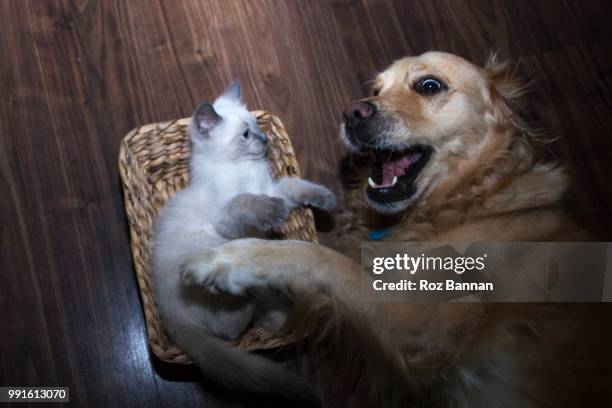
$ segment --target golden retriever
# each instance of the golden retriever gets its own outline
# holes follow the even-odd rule
[[[522,120],[516,108],[524,90],[513,76],[509,65],[491,60],[483,69],[457,56],[438,52],[397,60],[374,81],[372,95],[348,106],[340,132],[347,145],[369,166],[361,174],[352,202],[353,214],[344,221],[336,250],[310,243],[293,241],[238,240],[202,254],[200,266],[216,273],[216,281],[206,283],[236,294],[261,289],[279,291],[294,301],[291,327],[298,335],[308,333],[309,354],[320,380],[324,382],[326,398],[356,406],[422,406],[503,407],[593,405],[609,397],[608,371],[596,371],[597,364],[609,358],[599,324],[610,310],[602,305],[364,303],[361,298],[359,248],[372,229],[390,227],[384,241],[577,241],[586,236],[566,215],[560,202],[568,184],[563,168],[554,163],[538,161],[534,147],[542,141]]]

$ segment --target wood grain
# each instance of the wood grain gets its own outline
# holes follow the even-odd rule
[[[131,406],[218,405],[234,398],[201,385],[196,371],[164,366],[150,361],[131,261],[116,164],[119,141],[130,129],[142,124],[189,115],[196,102],[219,93],[230,79],[241,79],[250,107],[267,109],[282,118],[291,136],[305,176],[340,190],[335,166],[343,151],[337,139],[337,125],[344,105],[362,93],[361,85],[396,58],[430,49],[448,50],[482,62],[493,49],[517,60],[537,78],[533,96],[547,105],[563,136],[555,150],[568,163],[574,184],[569,207],[603,239],[612,238],[611,182],[612,144],[612,29],[609,23],[612,5],[604,0],[581,2],[567,0],[513,1],[389,0],[267,0],[97,1],[24,0],[0,2],[0,194],[0,260],[1,264],[0,307],[4,327],[0,334],[0,385],[70,385],[72,401],[80,405]]]

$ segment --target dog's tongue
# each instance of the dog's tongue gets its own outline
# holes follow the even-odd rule
[[[419,152],[417,153],[410,153],[396,160],[385,162],[382,166],[383,174],[382,187],[388,187],[392,185],[393,179],[394,177],[398,177],[405,175],[407,170],[411,164],[419,160],[421,153]]]

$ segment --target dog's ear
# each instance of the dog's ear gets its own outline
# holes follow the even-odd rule
[[[501,60],[497,53],[492,53],[489,58],[484,68],[485,74],[489,84],[489,89],[491,93],[502,98],[508,103],[512,103],[519,100],[525,96],[529,83],[523,78],[519,77],[518,72],[519,65],[511,63],[509,60]]]
[[[487,82],[487,95],[490,105],[493,109],[493,123],[500,125],[509,124],[522,129],[525,125],[521,117],[521,106],[524,101],[524,97],[528,89],[528,83],[517,74],[519,65],[506,60],[500,60],[497,54],[493,53],[489,58],[483,70],[484,75]]]
[[[508,60],[501,60],[495,52],[489,58],[483,70],[487,83],[488,96],[493,115],[491,121],[492,127],[498,131],[514,128],[522,136],[524,141],[529,141],[531,145],[545,145],[555,140],[550,131],[549,115],[542,111],[542,107],[526,96],[533,81],[527,79],[534,76],[530,73],[519,75],[519,63],[513,63]],[[548,137],[543,131],[547,131]]]

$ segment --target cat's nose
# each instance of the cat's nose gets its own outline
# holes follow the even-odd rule
[[[258,137],[262,142],[262,143],[267,144],[268,140],[268,137],[266,133],[260,131],[256,133]]]

